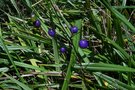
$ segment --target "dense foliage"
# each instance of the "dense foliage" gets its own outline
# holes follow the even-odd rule
[[[135,90],[135,53],[135,5],[135,0],[0,0],[0,89],[7,90],[73,90],[112,90],[116,89],[121,90]]]

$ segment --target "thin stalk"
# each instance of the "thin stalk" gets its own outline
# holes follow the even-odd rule
[[[55,63],[57,66],[60,62],[58,51],[57,42],[58,41],[54,38],[52,38],[53,47],[54,55]],[[56,71],[60,71],[60,67],[56,67]]]
[[[112,6],[113,8],[118,9],[135,9],[135,6]]]
[[[74,51],[72,49],[70,61],[68,67],[66,74],[66,77],[65,77],[63,85],[61,90],[67,90],[68,89],[68,85],[72,74],[72,68],[74,65],[75,60]]]
[[[122,31],[120,25],[119,19],[117,19],[114,15],[114,25],[116,33],[117,38],[117,42],[116,40],[117,44],[120,44],[118,45],[122,47],[123,48],[124,48],[124,44],[122,36]]]
[[[131,82],[132,78],[131,80],[132,75],[131,72],[128,72],[128,85],[132,86],[131,85]],[[128,63],[128,67],[131,67],[131,59],[129,59]],[[130,56],[130,58],[131,58],[131,57]]]
[[[95,18],[98,18],[94,16],[92,10],[91,12],[90,0],[84,0],[86,1],[86,5],[83,7],[86,7],[86,12],[87,10],[89,20],[92,20],[89,22],[93,22],[92,23],[98,32],[102,33],[101,28],[99,24],[101,23]]]
[[[106,22],[107,22],[107,35],[110,39],[113,38],[111,37],[111,33],[112,33],[112,21],[111,21],[111,18],[109,16],[111,16],[111,14],[110,11],[108,9],[106,9],[107,15],[106,15],[107,17],[106,17]],[[109,15],[108,17],[107,15]]]
[[[57,41],[57,40],[54,36],[54,38],[52,38],[53,48],[54,56],[55,64],[59,65],[58,64],[60,63],[59,55],[58,52],[59,54],[58,49],[57,44],[58,46]],[[53,20],[52,11],[50,9],[49,11],[51,23],[52,28],[55,29],[55,25]],[[56,67],[56,71],[60,71],[60,67]]]

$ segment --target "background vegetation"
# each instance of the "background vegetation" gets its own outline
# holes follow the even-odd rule
[[[82,90],[112,90],[116,89],[123,90],[135,90],[135,53],[135,26],[135,1],[133,0],[0,0],[0,89],[5,90]],[[84,49],[80,48],[78,43],[80,39],[85,39],[89,41],[89,47]],[[48,31],[49,27],[55,29],[56,33],[56,37],[51,37],[48,35]],[[77,33],[71,33],[69,28],[72,26],[77,26],[79,30]],[[40,20],[41,24],[40,28],[33,27],[33,22],[36,20]],[[61,47],[66,47],[66,52],[61,54],[60,49]]]

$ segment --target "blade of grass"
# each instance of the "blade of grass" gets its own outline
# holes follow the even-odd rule
[[[71,36],[71,34],[69,28],[71,27],[69,23],[65,18],[61,12],[59,8],[55,3],[53,0],[50,0],[51,3],[53,8],[54,8],[56,14],[60,17],[62,17],[60,18],[64,21],[68,28],[67,27],[67,31],[65,31],[70,38]]]
[[[67,90],[68,89],[68,85],[72,74],[72,69],[74,65],[75,61],[75,57],[73,49],[72,50],[70,60],[66,74],[66,77],[65,77],[63,85],[62,84],[62,89],[60,90]]]
[[[45,69],[43,68],[31,65],[25,63],[14,61],[15,65],[18,66],[26,68],[28,68],[41,71],[45,71]]]
[[[113,8],[118,9],[135,9],[135,6],[112,6]]]
[[[8,19],[9,19],[10,23],[12,23],[13,25],[16,25],[16,27],[18,27],[18,25],[16,25],[16,23],[14,23],[14,20],[17,20],[17,21],[19,20],[20,21],[22,22],[23,20],[20,19],[18,18],[14,17],[5,12],[5,13],[8,16]],[[22,39],[18,37],[18,38],[22,46],[26,46],[26,45]],[[18,31],[13,27],[10,24],[9,26],[11,26],[11,29],[14,30],[12,32],[14,31],[15,32],[18,33]],[[8,25],[8,24],[7,24]],[[18,28],[19,29],[19,28]]]
[[[123,0],[122,5],[122,6],[126,6],[126,4],[127,0]]]
[[[37,64],[37,62],[41,62],[39,60],[35,59],[30,59],[30,61],[33,67],[34,66],[39,67]],[[43,76],[41,75],[37,75],[38,77],[43,78]],[[42,72],[39,70],[35,70],[35,72]]]
[[[113,19],[114,23],[113,21],[116,33],[117,39],[116,41],[119,45],[120,46],[123,48],[124,48],[124,44],[122,36],[122,30],[121,29],[119,20],[114,16],[114,21]]]
[[[10,69],[6,67],[5,67],[1,67],[0,70],[0,72],[6,72]]]
[[[124,57],[124,62],[126,60],[127,62],[130,58],[131,60],[131,62],[133,66],[135,66],[135,62],[132,57],[131,59],[130,56],[130,55],[122,48],[112,40],[107,37],[105,36],[107,35],[101,34],[95,30],[93,29],[91,29],[93,32],[99,36],[101,37],[99,38],[104,38],[103,41],[111,45],[113,45],[113,47],[114,47],[122,53]]]
[[[128,61],[129,60],[131,60],[132,65],[135,66],[135,60],[134,62],[133,58],[131,58],[129,54],[123,49],[113,41],[108,38],[105,39],[116,48],[124,55],[124,59]]]
[[[73,45],[76,51],[78,51],[79,45],[78,44],[81,37],[81,30],[82,24],[82,20],[80,19],[81,20],[76,20],[75,22],[75,26],[78,27],[78,32],[77,33],[73,35],[72,39],[73,41]]]
[[[14,0],[10,0],[12,4],[16,10],[19,15],[21,15],[21,14],[18,7],[17,6],[16,1]]]
[[[22,82],[26,82],[25,81],[24,79],[20,77],[20,74],[12,58],[7,47],[4,43],[2,36],[0,36],[0,42],[3,47],[3,48],[7,54],[9,59],[9,61],[13,66],[18,76]]]
[[[119,80],[112,78],[99,72],[96,72],[93,74],[99,77],[107,82],[115,88],[122,90],[134,90],[135,88],[135,86],[130,86],[124,83],[119,81]]]
[[[31,8],[31,2],[29,0],[25,0],[26,3],[29,8]]]
[[[91,12],[92,8],[90,4],[90,0],[84,0],[86,1],[86,5],[83,7],[87,7],[85,8],[88,14],[87,15],[89,19],[90,22],[92,22],[93,25],[99,33],[102,33],[101,27],[99,26],[101,26],[99,21],[98,21],[96,17],[98,16],[94,16],[93,12],[92,10]],[[92,21],[90,21],[90,20],[91,20]]]
[[[60,63],[59,54],[58,55],[59,51],[58,53],[57,40],[54,38],[52,38],[53,48],[54,56],[55,64],[59,64]],[[60,71],[60,67],[56,67],[56,71]]]
[[[86,69],[92,71],[92,70],[95,71],[111,71],[124,72],[135,72],[135,69],[128,67],[118,65],[112,64],[98,63],[83,63],[82,66],[76,65],[73,67],[76,69],[82,69],[80,68]]]
[[[85,63],[89,63],[89,59],[86,57],[83,56],[85,56],[85,55],[82,49],[80,48],[78,48],[78,51],[81,57],[83,57],[85,58],[83,58],[83,59]]]
[[[86,86],[84,81],[82,79],[82,90],[88,90]]]
[[[25,90],[33,90],[24,84],[13,78],[5,73],[3,73],[6,77],[10,78],[10,79],[21,87]]]
[[[36,41],[41,42],[45,44],[51,43],[50,44],[52,43],[47,39],[42,38],[33,36],[26,34],[24,34],[12,33],[12,35],[22,38],[22,39],[26,39]]]
[[[107,30],[108,36],[111,40],[112,36],[111,33],[112,35],[112,22],[109,16],[111,16],[111,12],[107,9],[106,10],[108,16],[106,17],[107,25]]]
[[[39,18],[41,22],[41,26],[43,31],[47,34],[48,34],[48,30],[47,25],[44,24],[44,19],[34,7],[33,10],[33,11],[37,19],[38,18]]]
[[[130,28],[128,29],[130,29],[135,32],[135,27],[123,16],[125,15],[123,15],[114,8],[108,4],[109,3],[105,0],[100,0],[113,14],[126,25]]]

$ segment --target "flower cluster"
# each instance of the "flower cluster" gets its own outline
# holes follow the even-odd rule
[[[79,47],[85,49],[83,48],[88,48],[89,44],[89,42],[87,40],[83,39],[79,41]],[[56,33],[55,29],[48,29],[48,35],[53,38],[54,36],[55,38]],[[74,34],[78,32],[78,27],[74,26],[70,27],[70,31],[73,35]],[[37,20],[32,24],[37,28],[39,28],[41,26],[41,22],[38,20]],[[61,53],[65,53],[67,49],[65,48],[67,47],[61,47],[60,50]]]

